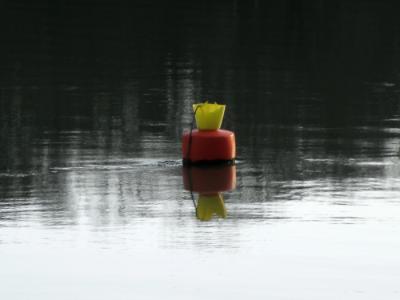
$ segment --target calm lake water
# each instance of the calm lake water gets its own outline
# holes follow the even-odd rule
[[[16,1],[0,2],[1,47],[0,54],[0,299],[400,299],[400,263],[400,22],[392,6],[376,1],[285,1],[275,4],[258,1],[139,2],[107,1]],[[236,166],[223,169],[199,169],[201,185],[231,179],[232,190],[210,196],[184,189],[188,174],[181,164],[181,135],[192,123],[191,104],[206,100],[228,104],[223,127],[236,133],[238,160]]]

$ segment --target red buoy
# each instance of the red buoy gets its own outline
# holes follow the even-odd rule
[[[182,148],[183,162],[187,164],[196,164],[226,162],[233,163],[236,155],[235,135],[231,131],[219,129],[217,130],[199,130],[195,129],[192,131],[186,131],[183,135]]]

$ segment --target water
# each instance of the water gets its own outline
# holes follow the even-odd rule
[[[390,5],[374,1],[327,2],[319,1],[274,4],[234,1],[186,3],[175,1],[165,4],[153,2],[92,2],[42,1],[31,4],[26,1],[6,1],[1,4],[2,45],[0,63],[0,269],[1,299],[202,299],[206,298],[299,299],[399,299],[400,193],[399,21]],[[205,207],[216,213],[201,221],[192,201],[198,202],[199,194],[185,190],[180,145],[181,132],[191,124],[191,104],[205,99],[227,103],[224,127],[236,132],[238,163],[227,173],[236,178],[236,188],[220,193],[222,202]]]

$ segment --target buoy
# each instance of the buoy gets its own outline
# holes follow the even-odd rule
[[[231,131],[220,129],[222,123],[225,110],[225,105],[206,103],[193,104],[194,118],[196,121],[197,129],[193,129],[193,122],[190,131],[184,131],[182,138],[182,155],[184,165],[191,165],[183,167],[183,178],[185,188],[191,192],[191,196],[196,212],[196,216],[199,220],[206,221],[210,220],[215,215],[225,218],[227,214],[223,199],[222,192],[231,190],[236,187],[236,167],[233,165],[235,160],[236,154],[235,135]],[[194,198],[193,192],[199,193],[197,204]],[[221,164],[222,162],[226,165],[210,167],[210,164]]]
[[[234,163],[236,155],[235,136],[233,132],[226,130],[219,130],[208,131],[194,130],[192,132],[188,131],[183,133],[182,144],[182,152],[184,164],[201,164],[224,163]]]
[[[228,130],[220,129],[225,111],[225,105],[206,103],[193,104],[194,117],[196,121],[197,129],[192,129],[183,133],[182,140],[182,152],[183,162],[185,165],[192,164],[207,164],[224,163],[233,164],[236,156],[236,151],[235,136],[233,132]]]

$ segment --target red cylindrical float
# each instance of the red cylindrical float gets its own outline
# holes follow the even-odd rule
[[[235,136],[233,132],[220,129],[218,130],[202,131],[196,129],[191,132],[189,131],[184,132],[182,144],[183,163],[194,164],[222,162],[234,162],[236,154]]]

